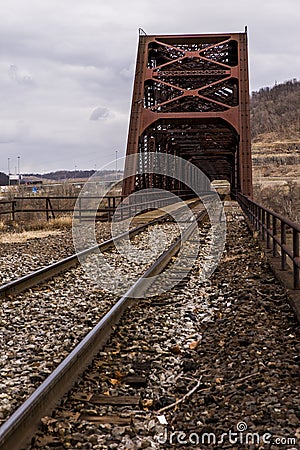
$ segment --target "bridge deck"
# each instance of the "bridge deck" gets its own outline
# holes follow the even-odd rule
[[[166,214],[172,214],[172,212],[175,212],[183,206],[181,201],[180,203],[177,203],[165,206],[164,208],[160,208],[155,210],[148,211],[142,214],[135,216],[132,221],[132,225],[135,226],[142,224],[160,217],[162,217]],[[191,207],[197,203],[199,203],[199,199],[190,199],[185,201],[186,204],[190,207]]]
[[[199,266],[195,268],[183,289],[174,289],[159,296],[146,299],[129,308],[98,359],[88,370],[86,376],[63,404],[39,435],[40,441],[83,445],[92,437],[102,448],[152,448],[158,450],[162,448],[263,448],[267,443],[269,448],[296,448],[299,441],[299,326],[287,301],[285,290],[274,277],[265,255],[248,230],[245,219],[237,203],[226,202],[227,226],[227,240],[224,255],[212,277],[204,283],[199,282]],[[64,426],[68,416],[68,427]]]

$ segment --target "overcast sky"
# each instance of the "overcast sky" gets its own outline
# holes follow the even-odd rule
[[[178,34],[240,32],[248,25],[250,76],[250,91],[294,78],[300,79],[300,23],[299,0],[132,0],[11,0],[1,2],[0,29],[0,102],[1,106],[0,129],[0,171],[8,172],[8,157],[12,172],[17,166],[18,155],[22,172],[44,172],[63,169],[100,169],[103,165],[115,160],[117,149],[119,158],[125,154],[139,26],[149,34]]]

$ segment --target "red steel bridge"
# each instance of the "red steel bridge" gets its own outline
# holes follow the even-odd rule
[[[136,155],[125,166],[125,179],[123,185],[123,194],[128,195],[137,190],[154,187],[168,190],[184,188],[179,181],[157,176],[153,182],[153,177],[138,175],[137,165],[149,166],[149,153],[160,152],[178,156],[193,163],[211,180],[225,179],[229,181],[232,193],[240,193],[252,197],[252,177],[249,116],[249,97],[247,37],[246,31],[241,33],[182,35],[140,35],[138,49],[127,148],[127,155]]]
[[[150,35],[140,34],[139,40],[129,128],[122,195],[127,196],[142,189],[157,188],[169,191],[187,191],[187,186],[181,181],[159,173],[152,174],[156,154],[174,155],[192,163],[204,173],[209,180],[227,180],[230,184],[231,193],[238,201],[265,245],[268,253],[272,252],[274,267],[278,270],[286,285],[294,289],[292,294],[295,308],[300,320],[300,252],[299,247],[300,225],[252,201],[252,173],[250,131],[247,29],[241,33],[177,35]],[[287,281],[288,270],[287,259],[288,257],[293,270],[292,282]],[[292,249],[287,247],[287,235],[292,242]]]

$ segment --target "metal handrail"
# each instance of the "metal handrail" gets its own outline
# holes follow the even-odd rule
[[[293,285],[294,289],[300,289],[300,253],[299,246],[300,224],[292,221],[288,218],[269,209],[254,201],[248,197],[240,193],[239,193],[237,197],[240,205],[252,224],[254,228],[259,234],[262,240],[266,242],[267,249],[272,250],[273,257],[281,257],[281,270],[287,270],[287,257],[291,260],[293,272]],[[292,244],[291,246],[287,244],[287,235],[289,230],[292,235]]]

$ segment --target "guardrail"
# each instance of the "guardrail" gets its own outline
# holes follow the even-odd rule
[[[80,217],[84,213],[95,211],[92,209],[86,209],[82,207],[81,200],[79,197],[78,208],[74,208],[78,196],[39,196],[37,197],[14,197],[14,200],[8,201],[0,201],[0,216],[5,216],[10,215],[10,220],[15,221],[17,215],[21,215],[33,213],[34,214],[45,214],[46,220],[55,219],[58,214],[73,213],[78,213]],[[114,211],[122,196],[116,196],[112,197],[104,197],[103,206],[98,208],[97,213],[107,213],[109,222]],[[61,199],[68,204],[64,206],[54,204],[55,202],[59,202]],[[94,197],[90,196],[89,200],[97,199],[100,197]],[[28,215],[24,217],[28,220]]]
[[[252,224],[255,230],[258,232],[260,237],[266,244],[267,249],[271,250],[273,257],[281,257],[281,270],[285,271],[288,269],[287,258],[291,259],[291,264],[293,272],[293,285],[294,289],[300,289],[300,267],[299,246],[300,224],[296,223],[281,215],[263,206],[249,198],[239,193],[237,197],[240,205]]]
[[[75,215],[75,217],[93,218],[96,214],[96,219],[101,220],[101,213],[102,215],[102,219],[110,221],[116,207],[122,200],[122,195],[118,195],[116,196],[105,196],[102,198],[98,196],[59,196],[15,197],[14,199],[17,203],[15,209],[15,214],[34,213],[46,213],[46,220],[55,219],[58,214],[70,213]],[[94,207],[89,205],[89,202],[96,203],[100,202],[96,212]],[[62,201],[66,203],[65,205],[60,205],[58,201]],[[92,216],[86,216],[89,212]],[[85,200],[87,206],[83,205]],[[78,199],[77,208],[76,205],[77,198]],[[35,204],[35,207],[30,206]]]
[[[55,219],[57,215],[66,213],[73,214],[76,219],[83,220],[95,220],[111,221],[119,204],[122,203],[118,210],[117,218],[114,220],[122,220],[131,216],[142,210],[153,209],[165,206],[176,201],[176,196],[186,199],[193,196],[191,192],[177,191],[172,191],[169,196],[154,192],[137,192],[134,197],[119,195],[112,196],[108,195],[102,198],[98,196],[39,196],[35,197],[31,196],[18,196],[9,201],[0,201],[0,217],[3,215],[10,215],[10,219],[14,221],[17,215],[35,213],[45,214],[46,220]],[[95,200],[99,200],[100,204],[96,212]],[[64,205],[58,205],[61,200],[66,203]],[[77,206],[76,206],[76,199],[78,199]],[[4,210],[1,206],[4,205]]]

